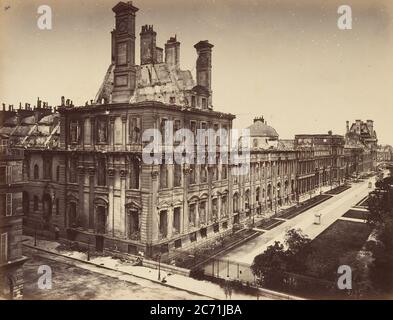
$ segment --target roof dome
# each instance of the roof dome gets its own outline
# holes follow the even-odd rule
[[[272,127],[266,124],[266,123],[263,117],[261,118],[256,118],[254,119],[254,123],[250,126],[248,128],[250,131],[250,136],[255,137],[271,137],[278,138],[279,136],[276,130]]]

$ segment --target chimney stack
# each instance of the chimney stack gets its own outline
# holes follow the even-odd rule
[[[196,64],[196,75],[197,85],[204,87],[208,90],[210,96],[209,99],[209,105],[211,105],[211,97],[212,93],[211,88],[211,80],[212,58],[212,49],[214,46],[207,41],[209,40],[201,41],[194,45],[194,47],[197,51],[198,56]]]
[[[180,42],[177,41],[177,38],[175,34],[175,37],[172,37],[166,42],[165,47],[165,61],[168,66],[177,69],[181,68],[180,67]]]
[[[356,133],[359,134],[361,133],[361,120],[356,120]]]
[[[153,25],[143,25],[142,28],[140,35],[140,47],[141,65],[148,64],[153,64],[157,62],[156,38],[156,33],[153,28]]]
[[[349,133],[350,130],[349,125],[349,121],[346,121],[346,133]]]
[[[136,83],[135,56],[135,18],[138,8],[134,7],[131,2],[122,2],[122,1],[112,8],[112,10],[115,14],[115,29],[112,33],[112,57],[111,59],[114,64],[114,83],[111,102],[118,103],[129,101],[134,92]]]

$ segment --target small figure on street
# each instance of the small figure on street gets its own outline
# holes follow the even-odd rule
[[[57,225],[54,226],[55,240],[58,240],[59,238],[60,229],[59,228]]]
[[[225,278],[224,288],[224,292],[227,300],[231,300],[232,294],[232,290],[231,283],[229,275],[228,275],[226,279]]]

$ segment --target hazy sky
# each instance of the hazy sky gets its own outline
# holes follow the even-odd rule
[[[262,115],[274,126],[282,138],[291,138],[298,133],[344,133],[346,120],[373,119],[381,143],[393,143],[393,0],[173,0],[135,0],[133,4],[141,10],[137,13],[137,60],[139,64],[139,32],[142,24],[153,24],[157,34],[157,45],[163,47],[166,40],[176,34],[181,44],[181,67],[195,72],[196,51],[192,46],[200,40],[208,40],[215,45],[213,49],[213,102],[215,110],[236,114],[235,127],[248,127],[254,117]],[[94,98],[110,62],[110,32],[114,25],[113,7],[118,1],[106,0],[61,1],[51,0],[0,0],[0,102],[17,105],[26,102],[34,104],[38,96],[52,105],[58,105],[62,94],[79,105]],[[51,5],[53,12],[53,31],[39,30],[37,26],[37,7],[42,4]],[[338,7],[343,4],[351,5],[353,12],[353,29],[342,31],[337,28]]]

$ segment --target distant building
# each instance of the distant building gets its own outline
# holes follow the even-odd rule
[[[377,163],[377,144],[378,140],[376,131],[374,129],[374,124],[373,120],[368,120],[364,122],[360,120],[357,120],[350,126],[347,120],[345,139],[345,149],[344,151],[346,159],[346,167],[345,171],[347,177],[354,175],[357,175],[362,172],[366,172],[375,170]]]
[[[279,136],[276,130],[267,124],[263,117],[253,119],[254,123],[247,128],[250,130],[251,158],[250,171],[248,175],[238,176],[232,176],[233,188],[233,197],[234,219],[235,223],[251,217],[254,217],[256,214],[266,216],[275,212],[283,205],[288,205],[296,201],[297,190],[296,185],[297,155],[294,149],[293,140],[279,140]]]
[[[345,166],[344,159],[344,137],[340,135],[334,135],[330,133],[328,134],[304,134],[295,136],[295,149],[298,153],[298,186],[300,195],[312,192],[319,191],[322,186],[334,185],[338,185],[344,182],[344,170]]]

